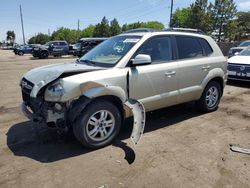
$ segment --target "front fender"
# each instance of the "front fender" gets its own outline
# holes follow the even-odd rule
[[[113,86],[103,85],[98,83],[92,82],[87,82],[89,83],[85,83],[81,86],[81,90],[82,94],[83,95],[89,98],[95,98],[97,97],[110,95],[118,97],[124,104],[127,99],[127,96],[123,88],[117,86]]]

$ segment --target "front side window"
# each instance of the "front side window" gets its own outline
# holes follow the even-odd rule
[[[137,52],[136,55],[141,54],[143,54],[150,55],[152,63],[164,62],[172,60],[172,53],[171,44],[171,40],[169,36],[158,36],[160,37],[155,37],[151,39],[150,39],[143,44]]]
[[[201,57],[203,56],[203,50],[198,39],[199,38],[187,36],[176,36],[176,40],[178,52],[179,58],[180,59],[192,58]]]
[[[112,67],[125,55],[126,55],[129,50],[141,39],[141,36],[133,36],[127,35],[129,36],[116,36],[109,39],[96,46],[96,47],[91,50],[86,54],[78,61],[81,63],[89,63],[97,65],[97,66]]]

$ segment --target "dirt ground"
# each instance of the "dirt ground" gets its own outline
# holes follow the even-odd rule
[[[250,155],[237,153],[230,151],[229,144],[237,144],[244,147],[250,148],[250,84],[234,82],[227,85],[218,111],[207,114],[202,114],[196,111],[193,104],[185,104],[148,113],[145,133],[138,145],[134,146],[129,138],[132,125],[131,120],[127,121],[126,126],[113,145],[94,151],[85,149],[76,140],[64,140],[53,131],[38,127],[39,134],[37,135],[31,122],[26,119],[20,109],[22,99],[18,84],[22,75],[32,68],[48,64],[74,61],[73,57],[65,57],[57,59],[35,60],[30,55],[16,56],[10,51],[0,50],[0,187],[47,187],[112,187],[116,188],[123,187],[185,187],[219,187],[237,187],[241,188],[250,187]]]

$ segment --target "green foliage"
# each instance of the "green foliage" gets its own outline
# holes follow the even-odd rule
[[[80,38],[85,37],[93,37],[94,29],[95,31],[95,26],[93,25],[89,25],[88,27],[81,31]]]
[[[115,19],[113,19],[110,23],[110,35],[113,36],[120,34],[122,30],[121,29],[121,28],[117,20]]]
[[[160,22],[156,21],[151,21],[147,22],[137,22],[129,24],[124,24],[122,27],[122,31],[125,31],[133,29],[142,28],[151,28],[156,30],[160,30],[164,29],[164,25]]]
[[[208,6],[208,1],[206,0],[196,0],[194,4],[191,4],[191,13],[189,18],[190,20],[190,24],[191,28],[200,29],[206,33],[207,33],[211,32],[213,24],[213,20],[211,12],[209,7]]]
[[[15,40],[16,36],[14,31],[7,31],[6,36],[7,34],[6,38],[7,42],[8,40],[10,44],[13,45],[13,44]]]
[[[149,21],[151,22],[147,22],[143,23],[142,21],[142,27],[147,28],[151,28],[156,30],[160,30],[164,29],[164,25],[160,22],[156,21]]]
[[[50,36],[46,34],[40,33],[38,33],[38,34],[30,38],[28,42],[30,44],[44,44],[51,40]]]
[[[139,28],[145,27],[146,28],[152,28],[157,30],[161,30],[165,27],[164,26],[161,22],[154,21],[146,22],[137,22],[130,24],[124,24],[121,29],[121,27],[118,22],[117,19],[113,19],[110,23],[106,18],[107,17],[103,17],[102,21],[96,25],[90,25],[86,28],[82,30],[74,30],[67,28],[62,27],[57,29],[57,30],[52,33],[51,37],[45,34],[40,33],[30,38],[29,43],[29,44],[34,43],[44,44],[50,40],[65,40],[69,43],[74,43],[80,39],[78,38],[87,37],[108,37],[120,34],[123,31]]]
[[[237,18],[239,28],[238,28],[240,32],[243,37],[248,34],[250,33],[250,12],[239,12],[238,11],[237,16],[238,20]]]
[[[233,0],[215,0],[215,3],[210,5],[211,9],[211,13],[214,21],[213,28],[215,30],[219,30],[219,34],[218,41],[220,41],[222,32],[226,32],[228,31],[223,31],[223,26],[228,24],[230,20],[232,20],[236,15],[237,11],[235,3],[234,4]]]
[[[173,15],[172,22],[170,26],[171,27],[188,28],[192,27],[190,25],[190,18],[192,11],[191,7],[186,7],[188,8],[176,9],[176,10],[174,14]]]
[[[66,28],[60,27],[62,28],[60,28],[56,31],[55,31],[52,33],[51,40],[65,40],[69,43],[75,43],[75,41],[77,41],[79,37],[79,34],[77,30],[73,30]]]
[[[239,24],[238,20],[234,19],[236,20],[232,20],[228,21],[227,25],[224,26],[224,33],[225,37],[229,42],[234,41],[238,36],[239,38]]]
[[[105,16],[104,16],[101,22],[102,23],[98,23],[95,28],[93,35],[95,37],[108,37],[112,34],[110,34],[110,29],[109,22],[106,18]]]

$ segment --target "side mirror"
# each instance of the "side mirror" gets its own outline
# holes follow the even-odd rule
[[[151,62],[151,58],[150,55],[142,54],[138,54],[134,59],[132,63],[132,65],[136,65],[134,66],[138,65],[142,65],[151,64],[152,60]]]
[[[234,55],[236,56],[240,54],[239,52],[235,52]]]

